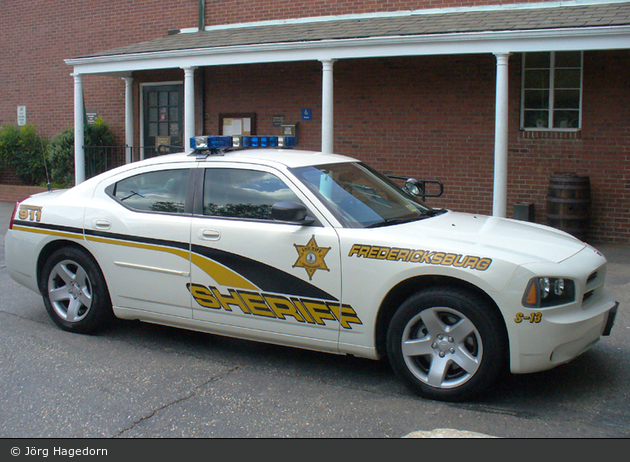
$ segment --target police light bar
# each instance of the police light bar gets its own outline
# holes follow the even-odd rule
[[[256,148],[273,147],[284,148],[296,146],[296,137],[292,136],[199,136],[190,139],[190,148],[196,150],[206,150],[232,148]]]

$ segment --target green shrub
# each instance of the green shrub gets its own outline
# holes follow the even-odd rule
[[[46,181],[45,153],[48,142],[45,138],[39,136],[36,132],[36,128],[30,123],[22,127],[18,127],[14,125],[8,125],[0,127],[0,165],[5,167],[9,166],[23,183],[27,185],[36,185]]]
[[[50,143],[47,154],[50,177],[52,183],[62,185],[66,187],[72,186],[75,182],[74,161],[74,129],[67,128],[53,138]]]
[[[20,131],[18,127],[14,125],[8,125],[0,127],[0,167],[4,168],[10,165],[10,161],[13,152],[17,151],[19,148]]]
[[[103,120],[101,116],[98,116],[92,124],[87,125],[85,136],[85,146],[113,146],[115,142],[115,137],[111,132],[107,123]]]
[[[74,142],[74,128],[67,128],[53,138],[48,149],[49,168],[52,182],[56,184],[60,184],[70,186],[74,185],[75,181]],[[87,125],[85,133],[85,146],[112,146],[115,142],[114,136],[111,132],[106,122],[99,116],[94,123]]]

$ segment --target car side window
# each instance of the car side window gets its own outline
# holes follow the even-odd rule
[[[144,211],[176,213],[184,214],[187,185],[190,169],[174,169],[143,173],[120,181],[115,184],[112,192],[113,196],[128,207],[135,210]]]
[[[273,174],[261,171],[227,168],[208,168],[205,173],[204,184],[204,196],[203,211],[204,215],[250,219],[272,220],[271,211],[273,204],[284,201],[302,203],[299,199],[283,181]]]

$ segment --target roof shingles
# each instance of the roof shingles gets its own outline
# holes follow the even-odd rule
[[[324,21],[298,22],[225,28],[217,28],[200,32],[176,34],[92,54],[84,57],[93,57],[192,49],[277,43],[368,38],[372,37],[405,36],[493,31],[507,31],[594,27],[630,25],[630,2],[617,3],[516,9],[511,8],[483,11],[411,14],[352,19],[341,18]]]

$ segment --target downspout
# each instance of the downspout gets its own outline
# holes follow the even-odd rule
[[[198,30],[201,31],[205,30],[205,0],[199,0],[198,5]]]

